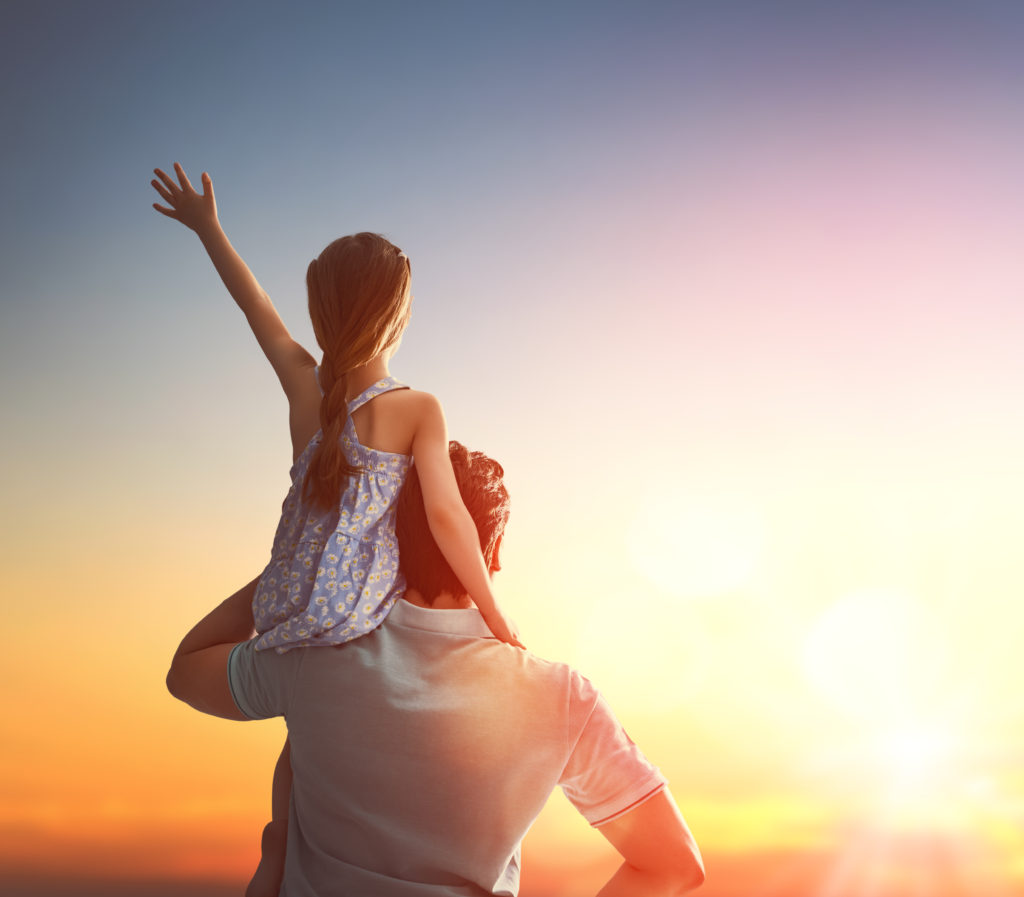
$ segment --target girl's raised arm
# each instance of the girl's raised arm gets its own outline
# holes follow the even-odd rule
[[[452,570],[466,589],[494,635],[504,642],[523,647],[497,603],[491,589],[490,577],[481,552],[478,531],[461,497],[449,456],[447,427],[440,404],[434,396],[424,393],[412,446],[412,452],[420,481],[427,520],[432,535]]]
[[[202,193],[196,192],[180,164],[174,163],[177,182],[160,169],[155,169],[156,178],[150,182],[169,207],[152,204],[158,212],[183,224],[197,234],[227,289],[243,312],[261,348],[274,369],[290,402],[320,400],[314,374],[315,359],[292,338],[270,299],[244,261],[230,243],[219,222],[211,177],[206,172],[202,174]]]

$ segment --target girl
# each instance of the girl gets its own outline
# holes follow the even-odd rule
[[[497,638],[522,648],[493,596],[476,529],[460,497],[449,459],[447,430],[440,404],[433,396],[407,388],[389,376],[388,363],[397,348],[410,316],[410,264],[404,253],[378,234],[360,233],[333,241],[307,268],[308,306],[315,336],[323,354],[321,365],[293,340],[266,293],[230,243],[220,225],[210,175],[202,173],[202,194],[195,191],[181,166],[175,162],[176,181],[158,168],[152,185],[167,204],[154,209],[195,231],[224,283],[244,314],[287,395],[293,456],[292,485],[284,503],[270,561],[257,586],[252,607],[260,649],[283,651],[302,646],[342,644],[378,627],[402,592],[394,527],[394,500],[412,462],[417,465],[430,532]],[[291,773],[286,742],[274,776],[272,820],[264,830],[263,857],[247,892],[248,897],[277,894],[283,872]]]

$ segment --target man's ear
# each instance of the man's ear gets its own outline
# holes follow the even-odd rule
[[[489,567],[489,571],[491,575],[501,569],[500,556],[500,551],[502,544],[503,534],[500,534],[496,539]]]

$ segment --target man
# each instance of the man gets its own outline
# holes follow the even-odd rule
[[[662,776],[629,739],[598,692],[580,673],[495,640],[431,537],[414,468],[403,489],[397,511],[401,566],[409,588],[382,626],[344,646],[256,652],[250,643],[252,582],[203,619],[182,641],[167,677],[172,694],[205,713],[240,720],[283,715],[288,723],[293,779],[283,893],[291,897],[410,897],[517,894],[521,840],[556,785],[623,857],[624,863],[601,891],[602,897],[682,894],[704,881],[701,857]],[[508,497],[497,462],[452,442],[451,457],[460,491],[478,530],[485,560],[493,574],[508,513]]]

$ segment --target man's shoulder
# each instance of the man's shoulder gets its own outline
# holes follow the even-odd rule
[[[513,654],[509,663],[522,688],[536,695],[538,702],[547,702],[561,705],[561,712],[568,713],[570,717],[584,722],[601,699],[601,692],[588,677],[567,662],[549,659],[521,649],[511,649],[520,653],[521,657]]]
[[[525,655],[529,658],[528,662],[535,666],[539,674],[569,683],[574,689],[583,692],[592,691],[596,692],[596,688],[588,677],[567,662],[554,660],[526,651]]]

